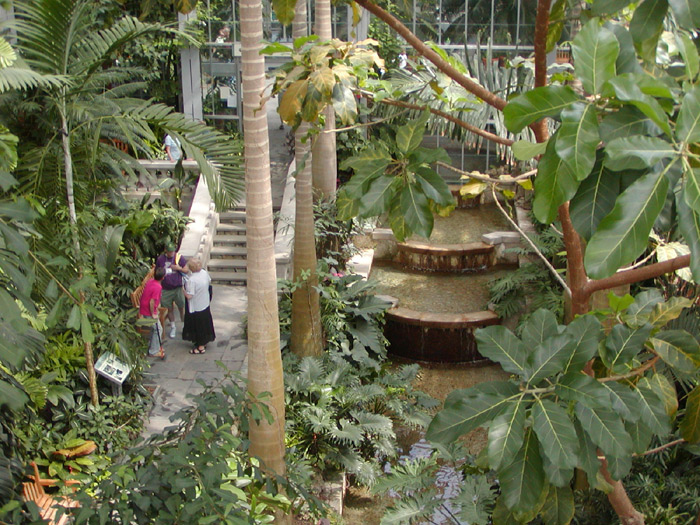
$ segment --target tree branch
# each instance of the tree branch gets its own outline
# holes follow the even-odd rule
[[[562,226],[563,234],[563,240],[565,245],[567,257],[568,279],[572,290],[576,290],[576,294],[571,294],[571,312],[572,316],[579,315],[587,312],[589,308],[588,301],[589,294],[585,292],[584,288],[588,280],[584,266],[583,251],[580,238],[572,224],[569,212],[569,204],[568,202],[561,205],[558,210],[558,216]]]
[[[466,172],[441,161],[437,161],[437,165],[451,170],[464,176],[488,183],[508,186],[517,184],[518,182],[532,177],[537,174],[537,169],[534,169],[521,174],[510,179],[496,179],[483,175],[470,172]]]
[[[540,258],[556,279],[562,286],[566,294],[571,295],[571,291],[566,282],[542,253],[533,242],[517,224],[508,214],[502,206],[499,201],[496,194],[494,184],[491,187],[495,203],[499,209],[509,222],[530,246],[534,251],[536,255]]]
[[[675,440],[660,446],[653,449],[648,450],[643,453],[639,454],[634,454],[634,456],[644,456],[653,454],[683,443],[687,440],[681,438],[676,440]]]
[[[547,82],[547,66],[546,45],[549,21],[550,8],[551,0],[538,0],[536,18],[534,39],[535,57],[535,88],[545,86]],[[543,142],[548,138],[547,119],[543,119],[531,126],[538,143]]]
[[[480,98],[485,102],[498,110],[502,110],[507,104],[507,102],[457,70],[453,67],[438,54],[420,40],[402,23],[392,15],[370,0],[355,0],[357,4],[371,13],[384,22],[401,36],[410,45],[420,54],[424,56],[440,70],[468,91]]]
[[[657,355],[645,362],[642,366],[627,373],[619,375],[600,378],[595,378],[601,382],[606,382],[617,381],[627,379],[641,375],[648,370],[653,367],[660,358]]]
[[[510,146],[515,142],[511,139],[508,139],[489,132],[468,123],[441,110],[397,100],[384,98],[380,102],[385,104],[412,110],[423,111],[427,109],[433,114],[441,117],[456,124],[465,129],[490,141],[508,146]],[[361,90],[362,95],[372,97],[372,93],[365,90]]]
[[[690,255],[684,255],[678,257],[639,268],[617,273],[610,277],[602,279],[588,281],[585,286],[585,292],[589,295],[597,291],[613,288],[621,285],[634,283],[640,281],[657,277],[674,271],[689,266],[690,262]]]

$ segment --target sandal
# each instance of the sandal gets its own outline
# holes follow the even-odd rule
[[[159,353],[155,354],[148,354],[148,357],[155,358],[160,358],[161,360],[165,360],[166,357],[163,346],[162,348],[161,346],[160,349]]]
[[[204,347],[194,347],[188,352],[191,354],[196,355],[203,354],[206,352],[206,348]]]

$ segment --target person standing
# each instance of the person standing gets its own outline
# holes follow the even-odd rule
[[[190,272],[185,280],[185,295],[188,301],[188,313],[183,331],[183,338],[194,343],[194,347],[190,350],[190,354],[204,354],[206,350],[206,344],[216,339],[210,308],[211,294],[210,296],[211,279],[207,271],[202,268],[201,260],[197,258],[191,258],[187,263],[187,268]]]
[[[165,150],[169,160],[173,162],[177,162],[182,156],[182,152],[180,140],[177,138],[172,137],[168,134],[165,135],[164,142]]]
[[[165,248],[165,252],[158,257],[155,264],[156,268],[164,268],[165,274],[162,285],[163,288],[162,299],[163,306],[168,309],[167,317],[170,323],[169,338],[175,338],[177,334],[174,311],[177,306],[180,316],[180,320],[184,322],[185,310],[185,299],[183,289],[183,272],[185,272],[186,258],[176,255],[176,246],[172,243],[168,243]]]
[[[162,334],[163,330],[159,319],[158,312],[160,304],[162,291],[162,286],[161,282],[165,275],[165,269],[161,267],[157,267],[154,271],[154,277],[147,282],[144,288],[139,305],[139,315],[143,318],[151,318],[155,321],[151,328],[150,339],[148,354],[149,357],[159,357],[164,360],[165,355],[162,343]]]

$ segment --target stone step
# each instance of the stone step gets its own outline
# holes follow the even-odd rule
[[[213,241],[213,247],[222,246],[242,246],[246,245],[246,235],[215,235]]]
[[[214,246],[211,250],[210,254],[212,258],[219,258],[242,257],[247,257],[247,249],[244,247],[220,246]]]
[[[219,223],[227,223],[246,222],[246,215],[245,211],[228,211],[226,212],[221,212],[219,215]]]
[[[208,269],[219,271],[224,271],[245,270],[247,266],[247,260],[243,259],[232,259],[210,259],[208,265]]]
[[[208,271],[213,283],[220,284],[234,284],[247,285],[247,272],[236,272],[214,271]]]
[[[246,225],[236,224],[220,223],[217,228],[217,235],[245,235],[246,231]]]

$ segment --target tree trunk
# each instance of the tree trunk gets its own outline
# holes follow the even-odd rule
[[[61,109],[61,130],[62,146],[64,158],[64,166],[66,182],[66,195],[69,212],[69,217],[73,246],[75,252],[74,256],[76,260],[80,260],[81,256],[74,193],[73,170],[68,127],[66,116],[65,104]],[[92,350],[92,345],[89,341],[84,341],[84,353],[86,360],[86,367],[92,406],[99,406],[99,396],[96,381],[96,374],[94,368],[94,358]],[[80,299],[82,305],[85,301],[84,292],[80,292]],[[82,269],[79,264],[78,272],[82,276]]]
[[[313,210],[312,159],[309,142],[303,143],[302,139],[307,135],[310,127],[309,123],[302,123],[295,133],[296,183],[296,205],[293,266],[294,271],[293,280],[300,285],[292,293],[292,314],[290,348],[298,356],[317,356],[322,354],[321,320],[319,291],[317,291],[318,281]],[[308,35],[306,2],[302,0],[297,3],[293,25],[293,34],[294,40]],[[308,276],[302,281],[302,275]]]
[[[265,104],[260,108],[261,96],[265,87],[265,74],[264,57],[259,54],[263,38],[261,2],[255,0],[242,0],[240,4],[241,26],[243,105],[246,196],[246,214],[248,242],[248,390],[256,397],[265,392],[272,394],[265,401],[274,420],[270,425],[265,421],[250,420],[250,454],[261,459],[264,468],[281,476],[285,475],[284,446],[284,388],[280,344],[271,189],[268,128]],[[279,517],[277,523],[286,522],[286,517]]]
[[[334,200],[336,191],[337,179],[336,137],[333,131],[335,127],[335,113],[333,108],[330,104],[323,112],[325,119],[324,129],[315,139],[312,147],[313,153],[312,171],[313,175],[313,186],[317,199]],[[315,31],[321,42],[328,41],[332,39],[331,24],[331,5],[330,0],[316,0],[316,24]]]

